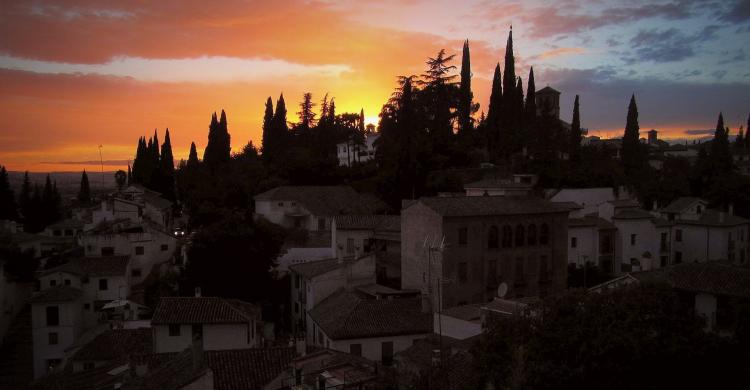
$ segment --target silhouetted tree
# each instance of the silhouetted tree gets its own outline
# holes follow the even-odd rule
[[[299,105],[300,111],[296,113],[299,115],[298,130],[300,134],[309,134],[310,129],[315,125],[316,121],[316,115],[313,109],[315,105],[312,101],[312,94],[308,92],[303,95],[303,99]]]
[[[736,149],[741,149],[745,148],[745,140],[742,126],[740,126],[737,137],[736,137],[734,145]]]
[[[203,162],[213,170],[229,161],[231,148],[231,137],[228,131],[227,118],[223,109],[218,121],[215,113],[214,113],[209,127],[208,142],[204,152]]]
[[[0,165],[0,220],[17,220],[18,217],[17,213],[18,209],[15,198],[14,192],[10,186],[8,174],[4,166]]]
[[[503,90],[500,66],[498,62],[494,71],[491,93],[486,121],[486,139],[488,152],[493,159],[498,157],[501,152],[500,137],[500,132],[501,118],[503,114],[502,102],[503,96]]]
[[[633,181],[638,174],[644,163],[643,149],[639,137],[638,110],[634,95],[632,95],[629,105],[624,135],[622,141],[621,157],[624,167],[626,175]]]
[[[24,176],[18,201],[19,206],[22,214],[24,218],[28,218],[32,211],[32,207],[33,188],[31,184],[28,171],[24,172]]]
[[[728,137],[728,128],[724,127],[723,115],[720,113],[717,121],[717,125],[711,145],[709,157],[711,161],[712,168],[714,176],[730,172],[733,166]]]
[[[89,203],[91,200],[91,193],[89,181],[88,176],[85,170],[84,170],[81,177],[80,183],[80,187],[79,192],[77,197],[80,202],[85,203]]]
[[[470,55],[468,39],[464,43],[462,55],[462,59],[459,102],[458,106],[459,128],[459,135],[465,140],[470,139],[473,128],[472,120],[471,116],[472,112],[472,106],[473,94],[471,88],[471,79],[472,75],[471,70]]]
[[[581,129],[579,107],[579,97],[580,96],[576,95],[574,103],[573,114],[571,125],[570,137],[569,152],[569,157],[571,161],[576,162],[580,161],[581,147],[582,136]]]
[[[126,172],[122,170],[118,170],[115,174],[115,181],[118,191],[122,191],[125,187],[127,183],[127,174]]]
[[[533,67],[530,67],[529,78],[527,86],[527,91],[524,109],[524,118],[523,122],[524,128],[524,137],[522,141],[523,146],[529,146],[530,140],[536,132],[536,125],[537,111],[535,89],[535,83]]]
[[[161,157],[159,165],[160,169],[160,185],[158,191],[167,199],[174,201],[175,199],[175,176],[174,161],[169,130],[167,127],[164,142],[161,147]]]
[[[187,168],[191,169],[195,169],[199,166],[200,162],[197,155],[197,151],[196,146],[194,142],[191,142],[191,145],[188,159],[186,165]]]
[[[518,106],[519,99],[518,95],[517,80],[515,72],[515,63],[513,51],[512,28],[507,39],[503,79],[503,95],[502,114],[500,120],[500,134],[501,154],[506,158],[516,151],[517,134],[521,125],[518,122],[519,115],[522,111],[522,107]]]
[[[266,101],[265,108],[262,131],[262,151],[264,160],[268,162],[274,158],[276,151],[274,143],[276,141],[275,136],[273,133],[273,103],[271,97],[269,96]]]

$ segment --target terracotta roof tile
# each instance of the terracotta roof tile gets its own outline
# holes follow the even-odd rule
[[[463,197],[426,197],[420,198],[418,202],[423,204],[442,216],[451,217],[474,216],[511,215],[534,214],[563,213],[567,213],[568,209],[542,199],[531,197],[480,196],[474,197],[461,196]]]
[[[152,349],[152,329],[148,328],[141,328],[139,329],[117,329],[105,331],[97,336],[78,350],[71,359],[74,361],[108,361],[115,360],[132,355],[141,355],[151,353]]]
[[[259,310],[254,311],[249,308],[255,305],[245,302],[214,297],[161,297],[152,319],[153,325],[169,324],[246,323],[254,319],[259,319]]]
[[[45,270],[41,272],[42,276],[60,272],[64,272],[79,275],[104,276],[122,276],[127,275],[127,267],[130,260],[130,256],[104,256],[102,257],[84,257],[72,259],[66,263],[56,267]]]

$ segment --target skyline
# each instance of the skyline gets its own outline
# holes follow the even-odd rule
[[[104,160],[117,163],[133,159],[137,137],[170,128],[176,159],[186,158],[191,140],[203,154],[211,112],[226,109],[235,152],[250,139],[259,147],[264,99],[284,93],[292,121],[303,92],[311,91],[316,103],[327,93],[335,98],[338,112],[364,112],[368,122],[372,123],[395,86],[396,75],[422,73],[425,60],[442,48],[459,57],[462,42],[467,38],[471,45],[474,99],[485,113],[494,62],[502,61],[509,25],[513,25],[517,73],[526,83],[530,66],[534,66],[537,88],[548,85],[561,91],[561,118],[570,121],[574,95],[581,95],[582,126],[609,138],[622,136],[630,93],[635,93],[639,104],[641,133],[655,127],[663,138],[695,138],[712,131],[721,110],[734,136],[750,111],[750,88],[746,42],[750,41],[750,1],[719,2],[678,1],[638,2],[624,8],[611,1],[561,2],[558,8],[545,8],[542,2],[470,2],[458,9],[446,1],[371,2],[327,1],[254,2],[228,1],[207,8],[199,2],[164,2],[133,5],[129,2],[110,2],[104,9],[99,2],[80,0],[61,5],[50,1],[8,4],[0,12],[0,123],[2,127],[0,161],[11,170],[49,171],[82,169],[99,163],[99,144],[103,145]]]

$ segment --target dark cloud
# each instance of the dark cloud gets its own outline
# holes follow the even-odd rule
[[[640,30],[630,41],[633,51],[628,53],[622,58],[626,63],[631,64],[638,62],[648,61],[660,63],[680,61],[692,57],[696,55],[696,48],[702,43],[717,38],[717,32],[720,27],[711,25],[692,35],[686,35],[682,31],[675,28],[671,28],[662,30],[656,29],[650,29]]]
[[[694,129],[689,129],[691,130],[686,130],[683,132],[687,135],[710,135],[714,133],[716,131],[713,129],[700,130]]]
[[[724,112],[725,118],[733,118],[740,114],[745,118],[748,109],[747,104],[750,99],[750,82],[722,83],[708,83],[650,78],[630,79],[613,74],[611,68],[582,70],[566,69],[540,71],[537,77],[537,85],[549,85],[561,91],[561,110],[563,119],[570,120],[574,96],[581,95],[581,115],[584,126],[594,130],[624,127],[630,95],[635,93],[639,109],[641,127],[678,126],[680,125],[709,128],[713,126],[719,111]]]
[[[750,0],[735,0],[731,7],[730,7],[720,14],[719,19],[726,22],[739,23],[750,21]]]
[[[742,49],[738,50],[740,51],[734,52],[725,51],[721,52],[722,58],[718,63],[720,65],[724,65],[732,63],[740,62],[744,62],[747,58],[745,51]]]
[[[722,80],[727,73],[727,71],[725,70],[717,70],[711,73],[711,75],[717,80]]]
[[[622,44],[621,43],[621,42],[615,38],[614,37],[610,37],[610,38],[606,40],[606,44],[610,47],[616,47]]]

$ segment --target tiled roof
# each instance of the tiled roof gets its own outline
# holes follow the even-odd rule
[[[130,355],[140,355],[152,353],[152,330],[149,328],[140,328],[138,329],[118,329],[108,330],[96,336],[93,340],[86,344],[77,351],[71,359],[74,361],[111,361],[124,358]]]
[[[172,202],[164,198],[159,195],[146,192],[143,196],[144,198],[144,202],[150,204],[154,206],[158,209],[164,209],[172,207]]]
[[[465,184],[464,187],[466,189],[470,188],[485,189],[518,188],[524,189],[527,188],[532,188],[534,184],[528,183],[517,183],[509,179],[495,179],[491,178],[489,179],[484,179],[477,181]]]
[[[443,310],[442,315],[459,319],[466,321],[479,321],[481,316],[481,304],[471,304],[467,305],[457,306]]]
[[[385,209],[386,205],[375,197],[357,193],[354,189],[348,186],[280,186],[255,196],[254,200],[295,201],[302,205],[312,213],[319,216],[331,216],[349,214],[372,214]]]
[[[161,297],[152,319],[152,324],[158,325],[167,324],[209,324],[232,323],[247,323],[254,319],[259,319],[259,311],[253,311],[250,303],[213,297]]]
[[[41,272],[42,276],[60,272],[64,272],[79,275],[102,276],[127,276],[127,267],[130,260],[130,256],[104,256],[102,257],[83,257],[73,259],[62,265],[45,270]]]
[[[309,279],[340,268],[347,264],[355,261],[353,257],[345,257],[342,262],[336,258],[312,261],[309,262],[291,265],[289,267],[290,270],[302,276],[307,279]]]
[[[632,199],[619,199],[615,200],[611,200],[607,202],[611,204],[615,207],[618,208],[624,208],[622,207],[629,208],[640,207],[640,205],[636,200]]]
[[[69,286],[57,286],[39,292],[33,295],[30,300],[31,305],[32,304],[54,302],[66,302],[78,299],[82,294],[82,290]]]
[[[278,347],[276,348],[258,348],[217,351],[208,351],[204,353],[207,366],[213,371],[214,390],[224,390],[261,389],[266,385],[285,371],[295,356],[295,347]]]
[[[400,231],[400,216],[388,215],[342,215],[335,218],[337,229],[348,230],[377,230]]]
[[[616,227],[610,222],[600,217],[590,216],[586,216],[582,218],[568,218],[568,227],[596,227],[601,230],[608,229],[616,229]]]
[[[673,223],[678,224],[702,225],[715,226],[733,226],[750,223],[750,220],[732,214],[721,212],[716,210],[706,209],[701,214],[699,220],[676,219]]]
[[[137,378],[125,386],[124,389],[141,390],[178,390],[194,382],[201,377],[209,372],[206,363],[206,359],[201,355],[197,355],[201,358],[197,361],[196,356],[190,348],[189,348],[175,355],[169,353],[170,358],[160,364],[154,364],[154,366],[149,366],[147,374],[143,377]],[[152,358],[151,361],[156,362],[162,361],[163,359]],[[157,354],[157,356],[167,354]]]
[[[419,202],[430,208],[440,215],[447,217],[480,216],[511,215],[557,213],[567,213],[568,209],[556,205],[546,200],[530,197],[477,196],[473,197],[462,196],[464,197],[424,197],[419,199]]]
[[[560,92],[548,86],[545,87],[537,91],[536,90],[536,94],[552,93],[559,94],[557,95],[561,94]]]
[[[29,390],[111,390],[116,388],[115,385],[119,383],[123,383],[125,374],[129,370],[114,370],[128,364],[124,361],[117,361],[93,369],[73,372],[69,365],[63,371],[50,374],[38,379],[29,386]]]
[[[430,333],[432,329],[432,313],[423,313],[421,307],[421,298],[381,299],[369,299],[363,294],[344,290],[340,290],[321,302],[309,313],[311,317],[330,339],[346,339]]]
[[[662,212],[671,213],[678,213],[682,212],[696,202],[702,202],[705,204],[706,202],[700,198],[694,197],[680,197],[672,202],[666,207],[661,210]]]
[[[713,294],[746,298],[750,298],[750,269],[719,261],[709,261],[700,263],[685,263],[651,271],[632,273],[631,275],[641,281],[663,282],[676,289],[687,291],[709,293]]]
[[[655,217],[651,213],[645,210],[639,209],[624,209],[626,210],[621,210],[616,213],[613,217],[613,219],[652,219]]]

